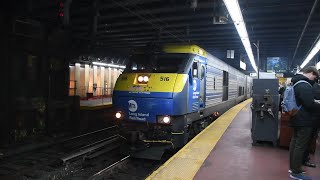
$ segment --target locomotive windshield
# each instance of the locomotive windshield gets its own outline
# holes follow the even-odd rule
[[[157,73],[184,73],[190,57],[188,54],[166,54],[164,55],[155,55],[151,56],[143,55],[136,55],[132,57],[126,67],[125,72],[129,73],[132,72],[136,72]]]

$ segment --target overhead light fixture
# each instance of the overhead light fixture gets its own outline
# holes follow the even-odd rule
[[[107,66],[107,64],[105,63],[96,62],[92,62],[92,64],[97,65],[103,66]]]
[[[92,64],[97,65],[111,67],[117,68],[124,69],[127,67],[125,66],[118,65],[112,64],[110,64],[98,62],[92,62]]]
[[[316,44],[307,56],[303,62],[300,66],[301,69],[305,67],[306,63],[307,65],[311,59],[317,54],[320,49],[320,37],[318,41]]]
[[[319,71],[320,69],[320,63],[319,61],[316,65],[316,67]]]
[[[256,63],[255,63],[253,54],[250,41],[249,38],[243,18],[238,1],[239,0],[223,0],[232,19],[239,35],[241,40],[249,59],[252,66],[255,71],[257,72],[257,68]]]

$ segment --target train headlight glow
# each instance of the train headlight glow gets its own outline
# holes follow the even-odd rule
[[[158,116],[158,123],[165,124],[170,124],[171,122],[171,117],[169,116]]]
[[[167,124],[171,123],[170,122],[170,117],[166,116],[164,117],[163,118],[163,122]]]
[[[147,83],[149,80],[149,76],[147,75],[139,75],[137,80],[138,80],[139,83]]]
[[[138,82],[143,82],[144,79],[143,76],[139,76],[138,78]]]
[[[119,119],[123,116],[122,115],[121,112],[117,112],[115,115],[116,118]]]
[[[144,82],[148,82],[149,81],[149,77],[148,76],[144,76],[143,79]]]

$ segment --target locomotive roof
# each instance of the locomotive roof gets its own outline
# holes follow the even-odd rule
[[[207,53],[205,50],[196,45],[167,45],[163,47],[163,51],[167,53],[188,53],[195,54],[201,56],[206,57]]]

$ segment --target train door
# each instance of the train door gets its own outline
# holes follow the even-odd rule
[[[198,111],[200,107],[200,101],[199,103],[200,97],[200,85],[199,68],[199,64],[198,60],[194,59],[192,66],[191,72],[190,83],[189,100],[190,98],[189,104],[189,108],[193,111],[191,112]]]
[[[227,71],[223,71],[223,94],[222,101],[227,101],[228,99],[228,90],[229,80],[229,76]]]
[[[191,87],[190,92],[190,98],[191,100],[189,105],[191,106],[193,112],[205,107],[205,78],[206,70],[204,62],[197,60],[199,59],[194,59],[192,66],[191,72],[192,74],[192,80],[190,83]]]
[[[205,64],[199,63],[200,65],[200,97],[199,102],[200,108],[204,108],[205,106],[205,80],[206,79],[205,76],[206,72],[204,71],[206,71]]]

